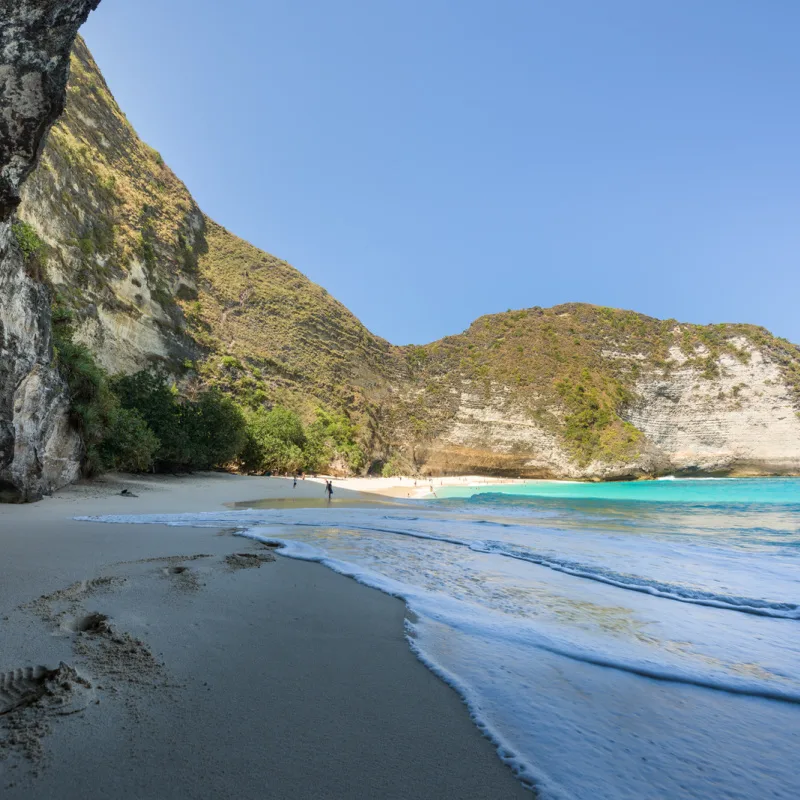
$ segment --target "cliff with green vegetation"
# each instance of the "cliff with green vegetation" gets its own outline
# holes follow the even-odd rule
[[[539,477],[610,478],[682,472],[721,472],[788,473],[800,469],[800,348],[757,327],[737,324],[702,326],[659,320],[632,312],[581,304],[568,304],[548,309],[536,308],[482,317],[464,333],[423,347],[405,349],[408,380],[399,398],[399,441],[414,442],[414,450],[405,449],[412,462],[429,471],[466,470]]]
[[[77,477],[82,444],[71,422],[65,381],[53,364],[48,289],[43,283],[40,240],[16,218],[21,189],[37,162],[45,134],[64,109],[70,54],[76,31],[99,0],[20,0],[3,4],[0,25],[0,50],[4,53],[0,86],[0,500],[30,500]]]
[[[252,246],[207,218],[158,153],[140,140],[117,105],[82,40],[74,48],[66,111],[50,133],[40,164],[24,187],[18,237],[30,267],[52,291],[56,347],[52,359],[70,385],[74,419],[94,468],[223,466],[254,471],[301,469],[427,474],[474,472],[533,477],[612,478],[678,473],[800,473],[800,349],[760,328],[739,324],[699,326],[582,304],[514,311],[480,318],[464,333],[422,346],[395,347],[369,332],[345,307],[287,263]],[[209,451],[195,442],[209,439],[216,425],[238,446]],[[106,442],[129,442],[120,452]],[[169,440],[178,427],[184,440]]]

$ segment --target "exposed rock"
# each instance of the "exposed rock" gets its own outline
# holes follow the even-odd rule
[[[35,166],[47,131],[64,108],[70,49],[78,29],[100,0],[4,0],[0,5],[0,172],[0,493],[7,499],[29,500],[75,479],[79,473],[80,441],[69,425],[65,385],[52,366],[49,294],[36,275],[26,275],[25,260],[15,238],[13,213],[19,203],[21,186]]]
[[[141,141],[117,105],[83,41],[74,47],[67,111],[53,128],[40,165],[25,186],[20,214],[47,244],[47,277],[76,317],[75,338],[88,346],[108,372],[131,372],[156,364],[166,366],[182,387],[213,386],[251,403],[285,403],[310,416],[318,405],[348,414],[362,430],[362,445],[375,466],[392,460],[396,468],[423,474],[475,472],[509,476],[608,479],[651,476],[675,471],[774,474],[800,474],[800,348],[750,324],[684,325],[631,312],[576,303],[545,309],[537,307],[481,317],[464,332],[421,347],[394,347],[367,330],[344,306],[286,262],[255,248],[204,216],[187,190],[157,152]],[[69,447],[36,447],[44,439],[33,424],[27,440],[0,413],[0,448],[8,454],[17,440],[17,470],[35,472],[44,452],[55,484],[70,473]],[[25,317],[39,352],[47,351],[46,302],[30,293],[11,317],[19,329]],[[44,359],[28,394],[34,398],[48,386]],[[63,415],[54,383],[55,412],[37,424],[53,426]],[[67,442],[61,432],[52,441]]]
[[[99,4],[99,0],[3,0],[0,4],[0,48],[3,56],[0,68],[0,219],[6,220],[20,202],[20,188],[36,164],[45,134],[64,109],[70,51],[77,31],[92,10]]]
[[[718,360],[720,375],[714,380],[707,380],[696,367],[682,365],[671,371],[668,380],[654,375],[643,377],[637,385],[636,400],[628,412],[628,419],[645,434],[659,454],[660,471],[677,473],[800,474],[800,420],[791,395],[777,366],[758,349],[740,341],[740,346],[751,354],[746,363],[727,355],[721,355]]]
[[[66,111],[50,132],[41,163],[24,187],[20,216],[34,228],[47,247],[47,275],[50,283],[74,314],[74,340],[88,346],[109,373],[133,372],[158,363],[174,369],[198,356],[198,345],[184,333],[185,319],[176,299],[191,301],[197,297],[196,258],[204,250],[204,218],[193,199],[156,152],[138,138],[114,100],[83,40],[79,36],[73,49]]]

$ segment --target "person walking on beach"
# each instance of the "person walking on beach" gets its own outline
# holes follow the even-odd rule
[[[328,480],[326,480],[326,487],[325,489],[328,497],[328,501],[330,502],[332,498],[333,491],[332,482]]]

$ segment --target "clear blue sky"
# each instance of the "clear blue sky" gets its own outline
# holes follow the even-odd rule
[[[159,150],[210,216],[253,243],[287,260],[346,304],[371,330],[395,343],[424,342],[461,331],[480,314],[571,301],[617,306],[692,322],[748,321],[800,343],[800,2],[793,0],[195,0],[104,0],[82,31],[120,104],[143,138]]]

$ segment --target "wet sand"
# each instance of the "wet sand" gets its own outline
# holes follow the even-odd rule
[[[74,487],[32,506],[0,506],[0,796],[7,798],[216,798],[495,798],[530,797],[473,724],[460,698],[416,660],[403,636],[404,604],[317,565],[276,557],[270,549],[226,531],[78,522],[70,518],[83,514],[182,512],[219,509],[223,504],[284,497],[303,502],[319,501],[321,484],[219,475],[173,479],[141,478]],[[337,486],[336,502],[361,502],[366,498]],[[139,497],[121,497],[117,492],[126,487]]]

